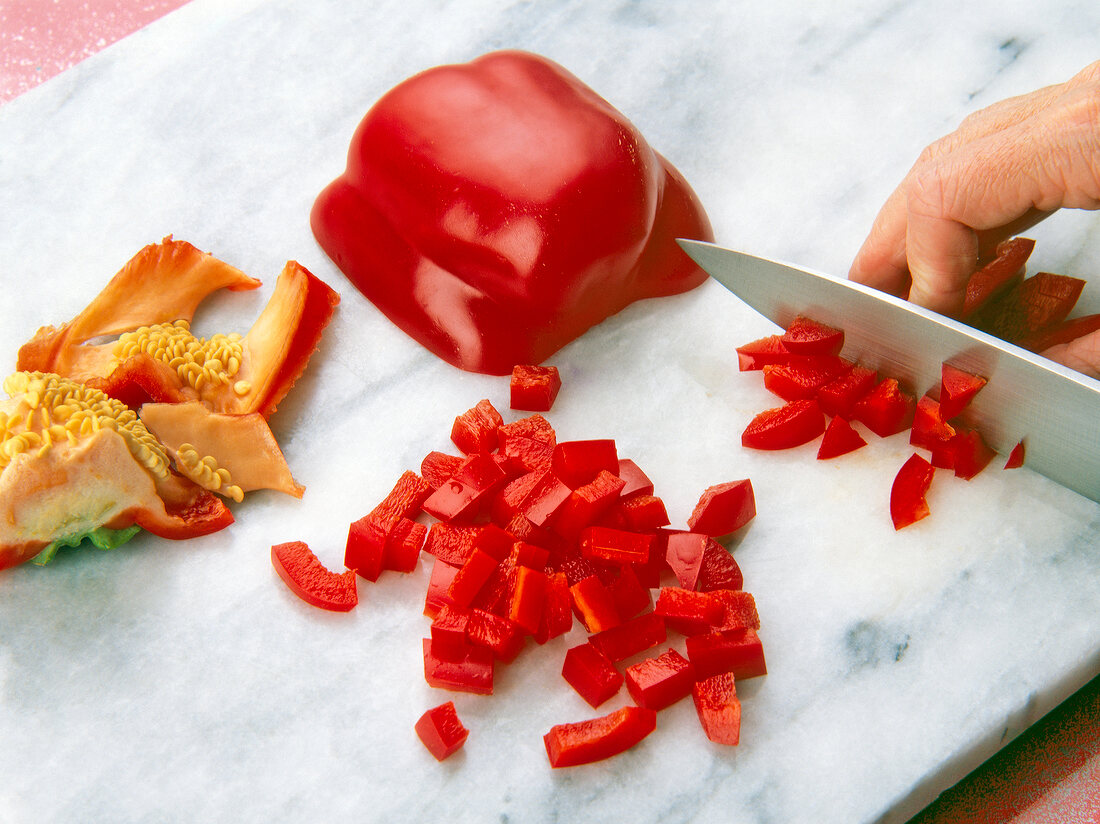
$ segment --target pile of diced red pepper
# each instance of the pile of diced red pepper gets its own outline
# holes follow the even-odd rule
[[[450,437],[458,453],[434,451],[425,456],[418,472],[406,471],[381,503],[349,527],[344,574],[325,570],[301,543],[272,547],[274,565],[293,590],[315,606],[350,610],[356,603],[356,576],[375,582],[384,570],[412,572],[421,556],[432,560],[423,613],[431,618],[429,637],[423,639],[424,676],[430,685],[456,691],[492,694],[495,668],[515,662],[531,639],[538,645],[567,634],[578,621],[586,639],[566,650],[562,677],[595,709],[626,688],[632,702],[600,717],[554,726],[543,738],[552,767],[565,767],[607,758],[635,744],[655,728],[658,711],[692,694],[703,731],[712,742],[738,743],[741,711],[734,681],[766,673],[756,606],[736,561],[720,540],[742,529],[757,514],[751,481],[744,479],[707,487],[683,529],[674,528],[649,478],[633,461],[619,456],[613,439],[559,441],[549,422],[538,412],[507,423],[488,399],[455,418]],[[442,760],[463,745],[467,734],[449,701],[426,712],[416,724],[417,733],[433,755]],[[554,367],[517,367],[511,380],[511,408],[549,410],[561,384]],[[683,637],[682,652],[673,646],[653,652],[669,641],[669,630]]]

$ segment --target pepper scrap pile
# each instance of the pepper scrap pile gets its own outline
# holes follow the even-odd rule
[[[565,652],[563,677],[592,708],[599,708],[626,688],[633,702],[596,718],[554,726],[543,738],[552,767],[565,767],[605,759],[634,745],[654,729],[659,711],[692,694],[703,731],[712,742],[738,744],[741,709],[734,681],[766,674],[755,600],[743,587],[742,571],[721,540],[743,529],[757,514],[751,482],[747,478],[706,488],[682,530],[674,528],[649,478],[633,461],[619,457],[614,440],[559,441],[547,419],[537,413],[507,423],[487,398],[455,419],[450,436],[460,455],[434,451],[425,456],[418,473],[406,470],[382,503],[349,527],[344,573],[327,570],[303,542],[272,546],[273,566],[292,590],[314,606],[347,611],[357,604],[357,575],[373,583],[384,570],[411,572],[422,554],[433,559],[423,612],[432,619],[429,636],[422,641],[425,679],[434,687],[486,695],[493,692],[494,667],[515,662],[530,638],[540,645],[571,631],[575,616],[588,637]],[[467,734],[449,701],[426,712],[415,727],[423,742],[441,760],[462,746]],[[561,381],[555,368],[522,366],[513,370],[512,407],[549,409]],[[649,652],[669,641],[669,629],[683,637],[684,653],[672,646],[655,655]],[[434,519],[430,526],[417,519],[422,512]]]
[[[189,331],[196,308],[208,295],[223,288],[235,291],[258,288],[261,282],[185,242],[168,237],[136,254],[77,317],[59,327],[45,326],[19,350],[17,370],[3,382],[9,398],[0,402],[0,569],[30,560],[46,564],[61,547],[78,545],[85,539],[104,550],[121,545],[142,529],[168,539],[185,539],[218,531],[234,521],[223,497],[239,501],[247,491],[267,487],[300,497],[304,489],[294,480],[266,421],[304,370],[340,298],[298,263],[288,261],[263,312],[246,335],[215,335],[207,341]]]
[[[851,423],[857,421],[882,438],[911,429],[910,444],[929,451],[929,459],[915,452],[898,471],[891,489],[890,511],[895,530],[908,526],[930,515],[926,495],[937,469],[951,470],[959,478],[970,480],[990,464],[996,454],[977,430],[962,425],[957,418],[988,380],[945,363],[941,367],[941,383],[919,398],[903,389],[894,377],[881,378],[874,370],[840,357],[845,333],[806,317],[797,317],[783,333],[752,341],[737,349],[740,371],[762,371],[765,386],[787,403],[760,413],[752,419],[742,434],[742,445],[757,449],[787,449],[821,438],[817,459],[831,459],[865,446],[867,442]],[[977,271],[968,287],[962,319],[972,325],[1037,353],[1100,328],[1100,314],[1067,319],[1085,286],[1082,279],[1042,272],[1025,279],[1024,268],[1035,241],[1019,237],[999,244],[994,258]],[[1025,447],[1022,441],[1011,450],[1004,468],[1009,469],[1024,465]]]

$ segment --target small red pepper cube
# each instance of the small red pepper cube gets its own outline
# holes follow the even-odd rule
[[[545,547],[523,541],[515,541],[510,555],[517,566],[523,566],[538,570],[544,570],[549,560],[550,550]]]
[[[575,612],[588,631],[594,633],[619,625],[621,620],[612,594],[596,575],[590,575],[570,587],[570,592]]]
[[[890,511],[895,530],[899,530],[928,516],[930,512],[925,496],[933,478],[935,468],[918,454],[914,454],[901,467],[892,484],[890,499]]]
[[[541,471],[549,468],[556,439],[556,435],[552,427],[544,417],[538,414],[508,423],[498,429],[499,453],[530,471],[537,470]]]
[[[688,526],[691,531],[708,535],[716,538],[731,534],[742,528],[756,516],[756,508],[753,488],[750,479],[743,479],[714,485],[704,491],[687,521]]]
[[[607,585],[611,593],[618,613],[621,619],[625,620],[633,617],[644,610],[651,608],[653,603],[650,589],[642,584],[634,570],[636,565],[626,564],[619,568],[618,575]]]
[[[741,440],[744,447],[762,450],[779,450],[791,448],[807,443],[822,434],[825,428],[825,418],[816,400],[798,400],[787,403],[785,406],[766,410],[756,415],[743,431]]]
[[[950,445],[952,456],[952,466],[955,476],[965,480],[970,480],[982,471],[992,460],[997,453],[986,444],[978,431],[971,429],[965,429],[959,428],[952,439]]]
[[[515,542],[514,538],[509,532],[497,525],[491,523],[476,527],[473,543],[473,547],[490,555],[498,561],[502,561],[512,553]]]
[[[787,362],[791,357],[791,353],[787,350],[782,340],[782,335],[775,334],[753,341],[736,348],[738,359],[739,371],[761,371],[766,364]]]
[[[460,568],[437,558],[432,567],[425,599],[424,615],[434,618],[445,604],[450,603],[448,593],[451,584],[459,569]]]
[[[695,679],[694,670],[690,662],[674,649],[670,649],[653,658],[648,658],[628,667],[625,672],[625,680],[628,691],[637,705],[658,711],[672,705],[689,694]]]
[[[789,325],[781,337],[782,344],[789,352],[802,355],[837,355],[843,347],[844,331],[804,316],[798,316]]]
[[[465,655],[467,643],[467,628],[470,618],[470,613],[468,609],[445,603],[441,607],[433,619],[430,628],[433,653],[448,660],[457,660]]]
[[[941,381],[939,397],[940,410],[943,420],[950,420],[960,413],[987,382],[985,378],[969,373],[945,363],[941,367]]]
[[[915,410],[910,437],[910,444],[933,451],[942,448],[955,436],[955,429],[947,423],[942,414],[941,403],[926,393],[917,403]]]
[[[618,469],[618,457],[615,441],[608,439],[559,442],[554,449],[551,466],[556,476],[572,490],[591,482],[602,469],[614,474]]]
[[[455,474],[467,458],[437,451],[433,451],[426,455],[421,464],[421,474],[432,489],[436,489]]]
[[[542,471],[530,471],[508,481],[493,498],[490,507],[490,518],[499,525],[507,525],[520,511],[520,507],[525,497],[531,492],[542,477]]]
[[[427,525],[403,517],[391,531],[386,541],[383,556],[383,569],[404,573],[413,571],[425,542],[428,529]]]
[[[432,640],[427,638],[422,641],[425,678],[429,686],[456,691],[487,695],[492,694],[494,663],[492,652],[485,648],[468,644],[464,656],[451,660],[437,655],[433,648]]]
[[[630,531],[639,532],[652,532],[671,523],[663,500],[659,497],[651,495],[636,495],[624,500],[614,509],[622,518],[623,528]]]
[[[562,385],[558,369],[552,366],[517,365],[513,369],[510,381],[510,406],[513,410],[546,411],[550,410]]]
[[[624,677],[604,654],[591,644],[584,643],[569,649],[566,653],[562,670],[562,676],[587,703],[596,708],[615,695],[623,685]]]
[[[734,746],[739,743],[741,716],[740,702],[736,694],[735,677],[732,673],[718,673],[697,682],[693,685],[692,692],[698,718],[708,740],[725,745]]]
[[[273,566],[279,576],[296,595],[310,605],[332,611],[349,611],[358,604],[355,573],[349,570],[342,573],[333,572],[324,567],[309,547],[304,542],[289,542],[271,546],[271,558]]]
[[[517,566],[515,586],[511,593],[507,617],[530,634],[535,635],[538,631],[545,602],[547,586],[547,577],[545,573],[523,566]]]
[[[495,658],[503,663],[510,663],[519,655],[524,645],[524,635],[520,627],[507,618],[477,607],[470,610],[466,631],[469,643],[490,650]]]
[[[601,470],[592,481],[574,490],[558,510],[552,528],[557,534],[570,539],[578,536],[582,529],[594,522],[599,516],[616,502],[625,483],[622,479],[606,470]]]
[[[555,725],[543,738],[551,768],[560,768],[596,762],[621,753],[637,744],[656,728],[656,712],[642,707],[628,705],[604,716],[579,722]]]
[[[853,362],[834,356],[800,357],[787,363],[766,365],[763,369],[764,386],[771,392],[787,401],[815,398],[819,389],[853,368]]]
[[[572,601],[565,572],[556,572],[548,575],[546,597],[538,631],[535,635],[536,642],[541,644],[566,633],[572,628],[573,620]]]
[[[854,451],[867,445],[867,441],[857,432],[845,418],[838,415],[831,419],[824,433],[816,456],[818,460],[828,460]]]
[[[504,561],[500,562],[477,594],[472,606],[480,608],[501,616],[506,614],[512,591],[515,587],[516,565],[513,557],[509,556]]]
[[[652,495],[654,491],[654,483],[633,460],[620,458],[616,475],[625,482],[620,492],[620,498],[625,499],[637,495]]]
[[[709,595],[721,605],[722,613],[721,619],[715,624],[716,628],[721,630],[750,628],[759,629],[760,621],[754,597],[751,593],[738,589],[717,589],[709,591]]]
[[[455,419],[451,433],[451,439],[460,450],[467,455],[484,454],[494,451],[498,445],[498,428],[503,425],[503,418],[488,399],[484,399]]]
[[[723,605],[708,593],[695,591],[677,587],[662,587],[659,592],[654,611],[663,617],[668,627],[687,635],[705,632],[722,621],[724,614]]]
[[[728,549],[712,538],[706,544],[695,585],[695,589],[702,591],[738,590],[743,586],[743,575],[739,566]]]
[[[454,522],[467,522],[473,520],[492,497],[507,481],[507,476],[492,455],[474,455],[466,461],[455,475],[430,494],[422,503],[424,511],[443,521]]]
[[[911,426],[914,417],[916,402],[914,397],[901,389],[896,378],[886,378],[854,405],[853,418],[865,424],[872,432],[881,437],[888,437],[903,431]]]
[[[590,559],[614,562],[618,564],[637,563],[643,564],[647,562],[653,538],[652,534],[625,531],[601,526],[591,526],[585,528],[581,533],[579,542],[582,556]]]
[[[856,403],[873,389],[879,379],[875,370],[856,364],[849,370],[818,389],[816,396],[823,413],[832,416],[839,416],[850,420]]]
[[[1003,469],[1013,469],[1022,467],[1024,463],[1026,450],[1023,440],[1013,447],[1005,464]]]
[[[558,510],[568,499],[572,490],[551,471],[545,471],[539,475],[533,486],[520,503],[518,509],[533,525],[540,527],[549,526]]]
[[[757,631],[750,628],[718,631],[689,637],[685,640],[687,653],[698,679],[703,679],[722,672],[730,672],[739,680],[765,675],[767,671],[762,646]]]
[[[416,723],[414,729],[423,744],[438,761],[442,761],[459,750],[467,740],[469,732],[459,720],[453,702],[449,701],[424,713]]]
[[[439,521],[430,526],[425,540],[424,551],[454,567],[459,567],[466,561],[473,549],[475,539],[481,527],[470,525],[457,525]]]
[[[499,563],[497,559],[482,550],[475,548],[455,576],[447,591],[447,597],[450,603],[464,607],[470,606],[479,592],[495,571]]]
[[[705,550],[710,539],[709,535],[693,532],[677,532],[668,535],[666,542],[666,563],[673,572],[681,588],[694,590],[701,570]]]
[[[668,639],[664,619],[652,611],[631,619],[617,626],[592,635],[587,641],[613,662],[618,662],[663,643]]]

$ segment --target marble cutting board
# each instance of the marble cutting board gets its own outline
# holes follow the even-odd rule
[[[689,701],[662,712],[657,732],[630,753],[596,766],[551,772],[540,739],[551,725],[595,715],[559,677],[561,655],[579,634],[528,651],[499,673],[494,697],[444,693],[424,684],[419,653],[426,568],[361,586],[361,606],[349,615],[326,614],[298,602],[274,575],[267,552],[272,543],[305,539],[331,568],[340,567],[346,529],[431,449],[447,449],[450,420],[483,397],[507,408],[507,380],[458,372],[414,345],[349,286],[312,240],[306,217],[315,194],[341,170],[350,132],[377,96],[414,71],[504,47],[528,48],[560,61],[625,112],[697,188],[722,244],[844,273],[880,204],[922,148],[980,105],[1064,79],[1094,59],[1100,9],[1085,0],[1046,4],[853,2],[840,4],[685,2],[341,2],[198,0],[0,109],[0,281],[5,293],[0,349],[11,357],[38,326],[69,319],[138,248],[171,232],[266,281],[259,293],[216,298],[196,320],[199,333],[248,329],[285,259],[296,258],[342,293],[343,301],[310,371],[271,422],[305,494],[302,501],[259,492],[238,507],[229,531],[180,545],[144,536],[113,552],[64,551],[50,567],[7,570],[0,585],[0,822],[95,821],[569,821],[902,822],[1100,670],[1100,557],[1095,553],[1100,507],[1028,471],[988,471],[969,483],[939,476],[930,495],[933,517],[895,534],[886,512],[889,481],[911,450],[900,435],[833,462],[814,461],[814,447],[763,455],[740,448],[739,433],[754,413],[775,403],[756,377],[737,373],[733,347],[774,329],[717,285],[628,308],[556,355],[566,385],[550,417],[562,438],[611,437],[651,475],[677,524],[707,485],[750,476],[760,514],[734,550],[759,605],[770,675],[739,684],[744,710],[741,746],[724,750],[703,739]],[[1100,266],[1100,225],[1093,214],[1067,214],[1036,228],[1034,268],[1088,277]],[[472,734],[462,754],[437,765],[411,729],[424,710],[452,697]],[[1100,422],[1089,421],[1081,437],[1100,437]],[[1099,309],[1090,285],[1081,308]]]

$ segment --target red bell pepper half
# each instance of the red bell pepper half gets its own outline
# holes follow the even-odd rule
[[[931,463],[915,453],[906,461],[897,474],[892,485],[890,499],[890,512],[895,530],[899,530],[928,516],[930,512],[925,496],[930,486],[935,470]]]
[[[823,433],[826,425],[824,416],[816,400],[797,400],[788,403],[784,406],[767,410],[756,415],[743,432],[741,440],[744,447],[762,450],[778,450],[796,447],[815,439]]]
[[[714,238],[702,206],[682,176],[652,148],[624,116],[565,69],[540,55],[502,50],[467,63],[430,68],[396,86],[370,107],[351,140],[346,171],[321,192],[312,209],[311,226],[320,244],[353,283],[397,325],[431,351],[460,368],[488,374],[508,375],[515,364],[539,364],[569,341],[637,299],[679,293],[701,284],[706,276],[676,245],[675,238]]]
[[[695,683],[692,688],[693,699],[700,723],[707,738],[716,743],[733,746],[739,743],[741,716],[741,705],[736,693],[734,674],[726,672],[716,674]]]
[[[469,732],[458,718],[456,710],[451,700],[425,712],[416,723],[414,729],[423,744],[438,761],[442,761],[459,750],[467,740]]]
[[[597,762],[621,753],[637,744],[656,728],[656,711],[636,706],[625,706],[609,714],[598,718],[578,722],[556,725],[544,736],[544,743],[550,763],[554,769]]]
[[[295,594],[305,602],[317,607],[332,611],[349,611],[358,604],[355,573],[349,570],[342,573],[333,572],[324,567],[306,543],[296,541],[271,546],[271,558],[273,566],[279,576]]]

